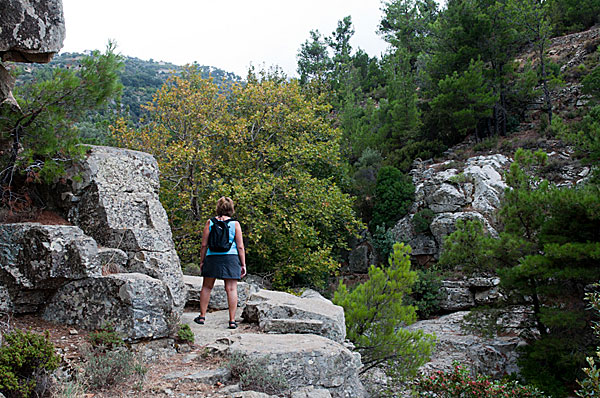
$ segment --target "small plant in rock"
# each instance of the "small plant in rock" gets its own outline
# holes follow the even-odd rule
[[[178,341],[186,343],[193,344],[195,340],[195,337],[193,332],[188,324],[183,324],[181,325],[180,325],[177,333],[177,337]]]
[[[273,395],[282,393],[288,389],[289,385],[284,375],[278,370],[272,370],[268,368],[269,361],[269,357],[253,358],[238,352],[234,352],[231,356],[228,365],[234,379],[238,379],[242,390],[251,390]]]
[[[54,345],[50,342],[48,333],[41,335],[17,329],[3,336],[4,341],[0,349],[0,392],[8,398],[26,398],[32,396],[41,397],[47,395],[50,384],[50,374],[59,366],[60,358],[54,353]]]
[[[429,376],[422,376],[416,380],[413,386],[413,396],[418,397],[453,398],[544,398],[548,396],[534,387],[520,384],[516,381],[501,381],[491,380],[487,377],[480,375],[472,377],[467,369],[455,362],[452,371],[448,372],[439,371]]]
[[[426,208],[419,211],[413,216],[412,222],[416,233],[421,234],[430,233],[430,226],[436,214],[430,209]]]
[[[99,351],[103,352],[107,351],[112,350],[123,345],[123,340],[121,336],[115,330],[114,326],[109,323],[105,323],[102,328],[89,334],[87,339],[91,346],[93,351]]]

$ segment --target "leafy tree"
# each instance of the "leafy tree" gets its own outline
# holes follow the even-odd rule
[[[388,374],[402,378],[415,375],[418,367],[428,360],[434,345],[434,338],[419,331],[409,331],[403,327],[415,323],[416,317],[415,308],[405,304],[405,300],[417,278],[416,272],[410,270],[410,247],[396,242],[388,261],[388,266],[378,267],[371,265],[369,272],[369,280],[350,291],[342,281],[334,295],[334,302],[344,307],[346,318],[347,336],[355,345],[362,358],[364,372],[376,366],[385,365]]]
[[[256,273],[270,274],[278,287],[306,284],[321,285],[329,273],[337,267],[337,255],[345,248],[347,240],[361,226],[353,214],[350,197],[341,191],[340,184],[345,178],[343,164],[340,159],[340,132],[331,126],[329,115],[330,106],[323,101],[323,96],[305,96],[297,81],[288,81],[276,75],[250,73],[246,86],[235,87],[227,99],[210,79],[203,79],[198,69],[192,66],[181,76],[173,76],[157,94],[154,103],[148,107],[152,120],[138,129],[131,129],[123,124],[116,126],[115,135],[125,145],[155,154],[161,170],[161,199],[168,213],[178,251],[184,262],[192,262],[197,256],[201,244],[200,233],[206,219],[212,215],[214,204],[220,196],[227,195],[234,199],[238,217],[244,225],[248,267]]]
[[[557,36],[584,30],[589,28],[600,21],[600,1],[596,0],[549,0],[549,7],[550,19],[554,35]]]
[[[598,361],[600,358],[600,347],[596,347],[595,357],[589,356],[585,359],[589,367],[582,369],[587,377],[583,380],[578,382],[580,389],[576,393],[577,397],[586,398],[600,396],[600,370],[598,366]],[[586,293],[586,299],[590,304],[591,309],[594,311],[596,316],[600,315],[600,293],[596,291]],[[592,325],[596,339],[600,338],[600,326],[597,322]],[[597,288],[598,284],[594,287]]]
[[[300,80],[301,84],[305,84],[311,80],[316,79],[318,83],[323,84],[327,81],[327,75],[331,68],[332,61],[328,53],[326,43],[318,30],[310,31],[310,39],[302,44],[297,56],[298,62],[298,72],[300,76]]]
[[[37,81],[16,87],[14,93],[21,111],[4,110],[0,116],[0,146],[4,147],[0,154],[0,198],[2,205],[15,208],[28,201],[30,194],[22,190],[27,183],[40,181],[51,182],[64,172],[65,164],[82,156],[86,148],[79,145],[79,134],[75,123],[84,119],[90,110],[95,110],[105,105],[112,99],[118,96],[122,87],[117,73],[121,65],[120,57],[114,52],[115,45],[110,42],[105,53],[94,52],[91,56],[80,58],[80,68],[67,69],[56,68],[40,77]],[[17,195],[20,190],[24,195]]]
[[[550,87],[553,76],[549,66],[549,62],[547,55],[552,29],[549,16],[549,0],[507,0],[504,9],[504,15],[507,20],[521,32],[532,47],[534,48],[539,66],[539,77],[542,87],[546,112],[548,119],[548,123],[552,124],[552,118],[553,108]]]
[[[333,51],[332,63],[333,63],[332,77],[334,89],[339,90],[342,86],[347,81],[349,72],[352,65],[352,59],[351,54],[352,48],[350,44],[350,40],[354,33],[354,30],[350,16],[347,16],[339,21],[336,30],[332,33],[330,37],[326,37],[325,41]]]
[[[415,188],[410,177],[404,174],[399,170],[391,166],[384,166],[379,171],[377,180],[373,213],[372,225],[375,226],[381,225],[387,228],[392,227],[401,218],[407,214],[413,200]]]
[[[469,258],[471,267],[498,272],[504,287],[524,297],[528,297],[541,338],[527,347],[521,361],[522,374],[531,382],[555,396],[565,396],[565,385],[574,382],[577,370],[581,366],[589,340],[585,333],[586,317],[583,308],[584,286],[600,278],[600,270],[597,266],[600,255],[600,232],[598,225],[600,218],[600,192],[598,186],[592,184],[576,188],[559,188],[531,175],[536,165],[545,160],[544,152],[533,154],[519,149],[506,177],[508,187],[500,214],[504,228],[498,239],[482,236],[480,227],[470,224],[459,225],[459,229],[448,237],[444,261],[446,265],[457,265]]]
[[[483,61],[472,61],[466,71],[460,74],[456,72],[438,82],[439,93],[431,102],[431,115],[442,129],[444,135],[443,140],[449,144],[457,143],[470,133],[477,131],[479,119],[492,116],[493,108],[498,99],[497,95],[490,89],[484,76]]]

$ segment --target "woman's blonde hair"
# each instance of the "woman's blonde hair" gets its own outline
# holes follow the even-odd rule
[[[216,212],[217,216],[227,216],[232,217],[235,213],[234,204],[232,199],[228,197],[221,197],[217,202],[216,208]]]

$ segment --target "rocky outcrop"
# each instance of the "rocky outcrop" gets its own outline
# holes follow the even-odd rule
[[[444,293],[440,305],[441,311],[457,311],[470,309],[479,306],[493,304],[504,297],[499,288],[500,280],[498,277],[487,278],[483,277],[478,277],[459,280],[443,280],[441,289]]]
[[[444,238],[455,230],[455,224],[458,219],[479,219],[483,224],[487,232],[493,236],[497,234],[495,230],[496,216],[506,185],[503,181],[502,175],[512,161],[501,154],[486,156],[479,156],[468,159],[464,164],[453,161],[416,167],[411,173],[416,189],[414,203],[409,214],[399,221],[391,231],[396,240],[408,243],[412,248],[412,256],[422,263],[438,259],[442,249]],[[424,212],[429,212],[431,220],[429,225],[422,225]],[[417,229],[415,217],[419,218],[421,224]]]
[[[179,260],[175,250],[165,211],[158,200],[158,170],[156,162],[151,155],[115,148],[93,147],[86,159],[69,171],[72,184],[64,183],[58,186],[59,200],[65,213],[74,225],[43,225],[36,223],[6,224],[0,226],[0,293],[7,293],[9,299],[2,299],[2,307],[9,307],[16,312],[43,312],[44,319],[94,329],[100,328],[109,322],[129,340],[150,339],[166,336],[182,314],[186,296]]]
[[[199,306],[200,300],[200,293],[202,288],[203,278],[195,276],[184,275],[183,280],[186,286],[187,296],[186,305],[193,306]],[[211,292],[208,308],[212,310],[222,310],[228,308],[227,297],[225,290],[224,283],[222,280],[217,280]],[[243,282],[238,282],[237,286],[238,300],[238,307],[244,307],[252,294],[257,292],[258,288],[251,284]]]
[[[181,312],[185,303],[186,293],[179,259],[174,247],[172,236],[166,213],[158,198],[159,181],[158,176],[158,166],[154,157],[146,153],[110,147],[94,146],[84,160],[68,171],[72,185],[69,189],[63,186],[62,202],[66,209],[68,219],[103,246],[123,251],[127,256],[127,263],[121,264],[127,272],[138,272],[163,281],[167,286],[175,307]]]
[[[104,277],[90,278],[72,282],[59,289],[45,308],[43,315],[45,319],[60,323],[74,325],[88,329],[95,329],[103,326],[108,323],[113,325],[116,331],[120,333],[130,340],[165,337],[171,332],[170,328],[177,322],[177,318],[173,318],[173,305],[169,290],[161,281],[142,274],[134,273],[108,275]]]
[[[348,397],[359,398],[367,396],[359,379],[358,374],[361,364],[359,355],[350,351],[340,344],[321,336],[305,334],[272,335],[262,334],[242,334],[229,348],[229,353],[239,353],[256,358],[266,358],[268,365],[278,369],[288,381],[291,391],[311,385],[317,390],[326,389],[332,397]]]
[[[517,348],[526,344],[527,338],[531,337],[532,330],[531,313],[523,307],[508,308],[501,313],[493,314],[490,318],[478,319],[469,322],[464,318],[470,313],[466,311],[456,312],[436,319],[420,321],[406,328],[410,330],[421,330],[429,334],[434,334],[437,340],[434,352],[429,362],[424,365],[420,370],[425,373],[430,373],[434,371],[448,371],[452,369],[454,360],[470,368],[472,372],[488,375],[494,378],[499,378],[511,374],[518,374],[519,370],[517,363],[518,356]],[[481,334],[489,333],[492,337],[483,337],[475,331],[467,330],[466,325],[475,323]]]
[[[58,288],[70,281],[101,276],[101,268],[97,258],[98,248],[96,242],[90,237],[85,235],[81,229],[75,226],[51,225],[43,225],[36,223],[25,223],[21,224],[8,224],[0,225],[0,283],[10,292],[14,312],[36,312]]]
[[[261,290],[251,296],[242,315],[245,321],[258,324],[262,331],[270,333],[284,334],[297,333],[317,334],[328,338],[339,343],[344,341],[346,334],[344,311],[342,307],[334,305],[328,300],[320,296],[304,297],[298,297],[287,293],[265,290]]]
[[[46,63],[50,61],[53,55],[59,51],[62,47],[65,36],[65,24],[61,0],[36,1],[20,0],[2,0],[2,25],[0,31],[0,56],[3,61]]]

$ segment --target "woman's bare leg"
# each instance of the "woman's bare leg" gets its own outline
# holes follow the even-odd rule
[[[237,279],[225,279],[225,288],[227,296],[229,312],[229,318],[230,322],[235,322],[235,318],[237,307],[238,302],[237,287]]]
[[[209,302],[212,288],[213,289],[216,278],[204,277],[203,280],[203,284],[200,295],[200,316],[205,317]]]

